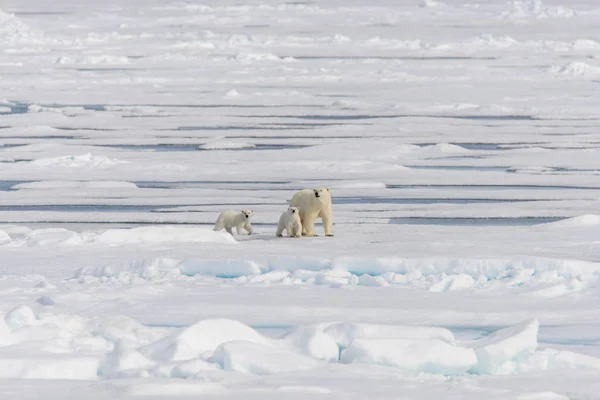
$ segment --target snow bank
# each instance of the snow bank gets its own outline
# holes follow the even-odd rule
[[[2,230],[0,230],[0,246],[3,245],[8,244],[12,242],[12,240],[10,236],[6,231]]]
[[[341,347],[348,347],[354,340],[362,338],[377,339],[417,339],[438,340],[446,342],[450,344],[454,344],[454,335],[448,329],[442,328],[422,326],[410,326],[354,323],[338,323],[330,325],[323,331],[331,336]]]
[[[319,360],[328,361],[339,360],[340,347],[334,338],[330,335],[325,333],[325,329],[333,324],[325,323],[320,324],[306,325],[298,326],[294,328],[283,337],[282,342],[287,345],[298,350],[302,353]]]
[[[115,283],[130,283],[138,281],[148,281],[157,282],[167,280],[180,280],[190,276],[203,275],[220,278],[233,278],[261,273],[261,267],[252,261],[220,260],[181,260],[165,258],[134,260],[126,262],[110,264],[98,267],[84,267],[77,270],[73,278],[80,283],[108,282]]]
[[[511,372],[515,369],[512,364],[520,362],[533,353],[537,347],[537,338],[539,327],[539,322],[535,319],[523,322],[497,331],[488,336],[478,340],[473,344],[473,348],[477,357],[477,364],[472,368],[472,372],[482,374],[494,374],[506,372]]]
[[[217,370],[221,368],[221,366],[214,363],[209,362],[199,359],[195,359],[193,360],[185,361],[180,363],[173,368],[170,372],[170,377],[176,378],[180,378],[184,379],[198,377],[203,373],[207,371],[213,371]]]
[[[517,45],[520,43],[512,37],[505,35],[500,36],[496,36],[489,34],[482,34],[472,39],[466,43],[467,46],[480,47],[504,48],[508,48],[515,45]],[[486,107],[479,106],[475,108],[478,111],[483,111]],[[494,107],[489,107],[491,112]]]
[[[21,305],[14,308],[5,316],[4,321],[6,325],[10,330],[14,331],[27,326],[31,325],[35,322],[37,318],[33,310],[29,306]]]
[[[273,258],[268,261],[268,270],[271,271],[277,270],[290,271],[304,270],[309,271],[319,271],[329,269],[332,267],[331,260],[314,257],[276,257],[278,258]]]
[[[523,373],[537,373],[545,371],[551,371],[561,373],[571,370],[590,370],[594,373],[600,372],[600,358],[589,355],[566,350],[561,350],[549,348],[545,348],[537,351],[521,361],[513,363],[503,372],[506,373],[518,374]]]
[[[156,360],[165,361],[186,360],[199,357],[210,357],[217,347],[226,342],[234,341],[238,340],[260,344],[265,346],[270,344],[269,340],[248,326],[238,321],[226,319],[206,319],[172,334],[160,340],[150,344],[140,349],[141,353],[150,358]]]
[[[345,182],[332,184],[331,183],[330,188],[335,189],[385,189],[387,185],[383,182],[371,181],[349,181]]]
[[[255,62],[270,61],[280,61],[283,59],[278,56],[274,54],[270,53],[249,53],[239,52],[232,58],[242,64],[250,64]]]
[[[555,18],[568,18],[576,16],[578,14],[573,10],[563,6],[545,6],[541,0],[513,0],[511,9],[508,11],[502,14],[502,18],[511,19],[532,19]]]
[[[204,144],[199,146],[200,149],[207,150],[228,150],[235,149],[254,148],[257,146],[251,143],[245,142],[220,140],[216,141],[208,142]]]
[[[432,291],[451,290],[456,290],[479,286],[493,282],[503,282],[512,286],[517,285],[570,281],[574,279],[583,282],[597,281],[600,270],[600,263],[596,263],[574,260],[569,260],[534,258],[512,260],[508,259],[441,259],[363,258],[340,257],[333,260],[332,265],[333,270],[346,271],[355,275],[367,274],[375,276],[380,275],[388,282],[395,284],[408,285],[427,285]],[[457,278],[447,278],[453,275]],[[521,280],[515,280],[519,275]],[[529,271],[528,275],[523,274]]]
[[[317,359],[328,361],[340,359],[340,351],[352,345],[356,340],[363,339],[376,340],[380,339],[433,340],[454,344],[454,335],[448,329],[433,327],[351,323],[335,323],[331,322],[296,327],[283,337],[283,342],[298,349],[303,353]]]
[[[420,373],[454,375],[467,373],[486,374],[522,373],[548,370],[585,369],[600,371],[600,359],[567,351],[548,349],[536,352],[538,323],[533,320],[502,329],[486,337],[469,343],[467,347],[455,344],[453,334],[446,329],[427,326],[384,325],[331,322],[296,326],[280,339],[267,338],[242,322],[226,319],[206,319],[185,328],[149,327],[122,315],[93,318],[47,312],[37,315],[25,304],[10,311],[0,325],[0,378],[73,379],[166,378],[201,378],[216,373],[220,377],[228,371],[254,375],[278,374],[318,368],[329,363],[382,365]]]
[[[56,59],[54,63],[57,64],[79,64],[96,65],[100,64],[111,65],[118,65],[129,64],[129,58],[126,56],[119,56],[104,54],[105,55],[100,55],[77,57],[61,56]]]
[[[550,349],[544,349],[544,350],[534,355],[528,364],[521,365],[518,371],[519,372],[526,370],[530,368],[536,370],[549,370],[562,371],[570,369],[590,369],[600,371],[600,358],[570,351]]]
[[[529,393],[517,396],[514,400],[570,400],[569,397],[564,396],[553,392],[545,391],[547,392],[539,392]]]
[[[14,185],[11,189],[90,189],[136,189],[137,185],[131,182],[119,181],[50,181],[28,182]]]
[[[467,153],[471,151],[460,146],[446,143],[438,143],[438,144],[423,146],[420,152],[428,155],[443,154],[450,154]]]
[[[85,168],[106,169],[119,164],[130,163],[127,161],[111,158],[104,156],[96,156],[89,153],[85,154],[72,156],[65,156],[37,159],[31,162],[32,165],[42,167],[78,168]]]
[[[146,370],[157,364],[145,357],[124,340],[119,340],[115,345],[113,351],[104,358],[98,367],[97,374],[106,378],[128,378],[149,376]]]
[[[586,63],[582,62],[572,62],[564,65],[554,66],[550,68],[550,72],[562,77],[569,78],[587,78],[592,79],[596,78],[600,76],[600,67],[590,65]]]
[[[246,341],[230,341],[220,345],[215,351],[212,359],[222,366],[224,370],[238,372],[255,375],[269,375],[279,373],[310,369],[317,367],[320,363],[316,359],[284,349],[255,343]]]
[[[157,243],[180,242],[209,243],[224,244],[232,244],[237,242],[232,236],[224,232],[216,232],[208,229],[189,227],[167,226],[150,226],[128,229],[113,229],[105,231],[97,236],[96,241],[104,244],[119,245],[133,243]]]
[[[234,237],[225,232],[216,232],[203,228],[157,225],[126,229],[110,229],[100,233],[92,232],[85,232],[79,233],[61,228],[53,228],[31,229],[19,226],[6,226],[0,229],[0,245],[12,243],[17,246],[40,247],[59,245],[80,245],[90,243],[102,244],[111,246],[132,244],[187,243],[238,244]],[[240,273],[249,274],[261,272],[255,268],[242,269]],[[246,265],[255,264],[251,261],[239,261],[239,265]]]
[[[57,354],[49,354],[45,356],[30,357],[4,356],[0,357],[0,379],[51,379],[88,380],[97,379],[98,360],[93,357],[86,357]]]
[[[131,383],[119,390],[119,393],[142,398],[176,399],[185,398],[206,398],[206,396],[217,398],[231,393],[231,389],[220,383],[216,383],[208,381],[163,381],[156,382],[148,382],[138,383],[141,381],[136,381],[136,383]]]
[[[448,4],[439,1],[433,0],[422,0],[419,5],[420,7],[427,8],[431,8],[446,7],[447,5]]]
[[[39,229],[33,230],[25,235],[23,241],[28,247],[45,247],[63,244],[77,245],[83,243],[82,237],[78,233],[62,228],[46,228],[44,229]]]
[[[28,40],[37,40],[41,39],[41,35],[32,29],[13,14],[6,13],[0,10],[0,39],[4,44],[9,43],[15,43]]]
[[[554,222],[543,224],[544,226],[567,227],[599,226],[600,224],[600,215],[590,214],[586,214],[580,216],[569,218]]]
[[[528,259],[442,259],[366,258],[344,257],[329,259],[310,257],[277,257],[268,261],[267,265],[250,260],[189,259],[185,260],[165,259],[136,260],[99,267],[86,267],[78,270],[74,277],[79,283],[106,282],[116,282],[129,283],[137,280],[158,281],[172,279],[177,280],[192,277],[196,279],[237,279],[237,283],[247,286],[271,284],[288,285],[314,284],[334,287],[355,286],[391,286],[408,287],[435,292],[444,292],[477,289],[488,289],[493,285],[526,290],[533,296],[558,297],[580,291],[600,280],[600,263],[572,260],[532,258]],[[136,242],[120,238],[111,238],[110,244],[135,243],[145,243],[140,239]],[[202,238],[171,238],[164,236],[165,242],[200,240]],[[221,234],[224,240],[232,240],[230,235]],[[150,236],[145,242],[153,244],[154,236]],[[213,234],[213,231],[200,231]],[[536,294],[536,290],[544,291]]]
[[[84,267],[77,270],[73,278],[80,283],[109,282],[116,283],[129,283],[137,281],[161,281],[167,279],[178,279],[182,277],[178,267],[179,260],[167,258],[156,258],[158,259],[140,260],[135,260],[127,262],[106,265],[99,267]]]
[[[133,343],[137,343],[141,345],[146,345],[162,338],[165,333],[161,330],[156,328],[148,327],[129,317],[122,315],[115,315],[93,320],[92,334],[96,337],[100,337],[111,343],[116,343],[120,341],[127,341]]]
[[[450,375],[463,374],[473,367],[477,362],[475,352],[471,349],[454,346],[446,342],[438,340],[400,339],[356,339],[341,353],[340,361],[346,363],[363,363],[390,366],[412,371]]]
[[[249,275],[260,274],[262,271],[261,267],[253,261],[241,260],[196,260],[190,259],[182,262],[178,265],[182,274],[190,276],[199,275],[207,275],[224,278],[232,278]]]

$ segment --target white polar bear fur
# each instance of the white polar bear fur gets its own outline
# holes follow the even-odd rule
[[[218,231],[224,228],[229,233],[233,235],[232,229],[235,227],[238,235],[242,234],[241,233],[241,228],[245,229],[248,233],[248,235],[253,235],[253,230],[250,221],[250,219],[253,214],[253,210],[241,210],[243,211],[226,210],[221,213],[218,218],[214,227],[214,231]]]
[[[330,188],[316,188],[314,189],[304,189],[297,192],[292,198],[290,204],[291,207],[298,207],[300,211],[300,216],[302,227],[302,235],[307,236],[317,236],[314,232],[314,223],[317,218],[321,218],[326,236],[333,236],[332,225],[332,209]]]
[[[302,232],[302,227],[301,220],[299,214],[299,209],[296,207],[289,207],[280,217],[278,226],[276,234],[277,237],[281,237],[283,230],[286,230],[288,237],[293,237],[297,238],[301,236]]]

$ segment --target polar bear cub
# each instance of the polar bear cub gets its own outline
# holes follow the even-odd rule
[[[286,230],[288,237],[293,237],[297,238],[301,236],[302,232],[302,227],[301,220],[299,214],[299,209],[296,207],[289,207],[280,217],[278,226],[276,234],[277,237],[281,237],[283,230]]]
[[[247,209],[247,210],[238,211],[230,210],[223,211],[219,216],[214,227],[214,231],[218,231],[224,228],[229,233],[233,235],[232,229],[235,227],[238,235],[242,234],[241,233],[241,228],[245,229],[248,233],[248,235],[252,235],[253,231],[250,220],[253,214],[252,210]]]
[[[294,194],[290,202],[290,206],[299,208],[300,217],[302,226],[302,235],[309,236],[317,236],[314,232],[314,223],[317,218],[321,218],[326,236],[333,236],[332,225],[332,208],[331,197],[329,188],[315,188],[313,189],[303,189]]]

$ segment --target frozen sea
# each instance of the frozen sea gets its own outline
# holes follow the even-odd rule
[[[600,5],[594,0],[435,0],[311,1],[3,0],[0,4],[0,391],[2,399],[378,399],[597,400],[600,389]],[[331,188],[335,237],[324,237],[321,223],[316,225],[317,238],[275,238],[276,223],[296,190],[319,187]],[[252,209],[255,234],[235,236],[211,230],[220,211]]]

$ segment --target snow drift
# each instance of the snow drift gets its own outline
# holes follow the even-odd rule
[[[6,325],[0,336],[0,377],[26,379],[98,379],[168,377],[191,378],[210,372],[234,372],[252,375],[271,375],[320,368],[328,363],[380,365],[418,373],[449,375],[477,374],[496,375],[555,369],[583,369],[600,370],[600,359],[568,351],[549,349],[537,350],[538,321],[534,319],[501,329],[483,338],[467,343],[456,343],[451,332],[443,328],[426,326],[381,325],[335,322],[296,326],[280,338],[268,338],[240,321],[225,319],[205,319],[184,328],[147,327],[123,315],[100,319],[48,313],[37,316],[27,304],[13,309],[1,322]]]

